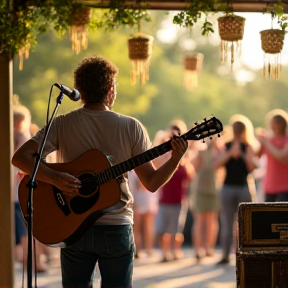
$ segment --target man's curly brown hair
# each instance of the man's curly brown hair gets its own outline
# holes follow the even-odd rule
[[[94,57],[84,58],[76,68],[74,72],[74,85],[76,89],[78,89],[81,95],[81,98],[84,103],[102,103],[106,96],[109,90],[113,84],[118,74],[118,68],[103,57],[96,56]]]

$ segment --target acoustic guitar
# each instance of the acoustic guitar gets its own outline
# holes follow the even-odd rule
[[[93,224],[99,218],[110,211],[121,208],[123,204],[120,200],[121,191],[119,186],[123,173],[129,171],[142,164],[152,160],[172,149],[171,140],[116,165],[112,166],[105,155],[100,151],[96,149],[89,150],[71,162],[65,163],[44,163],[49,167],[58,171],[68,172],[78,178],[81,182],[81,187],[79,190],[79,195],[71,197],[63,194],[61,190],[54,186],[37,180],[37,187],[33,192],[33,207],[32,228],[33,236],[39,241],[49,246],[60,247],[65,247],[71,245],[81,239],[84,234]],[[195,126],[185,134],[179,136],[186,140],[199,140],[221,132],[223,128],[222,124],[216,117],[212,117],[206,121],[206,117],[200,124],[195,123]],[[19,187],[19,201],[23,216],[26,222],[28,218],[27,211],[27,203],[29,190],[26,186],[30,179],[27,174],[21,181]]]

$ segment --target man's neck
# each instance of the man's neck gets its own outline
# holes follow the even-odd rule
[[[83,109],[84,108],[92,110],[106,111],[110,111],[110,108],[106,105],[103,103],[86,103],[83,105]]]

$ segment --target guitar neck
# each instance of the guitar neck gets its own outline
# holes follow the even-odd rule
[[[95,175],[96,180],[100,185],[111,180],[116,178],[126,172],[131,170],[164,154],[172,149],[171,140],[170,140],[158,146],[144,152],[128,160],[115,165]],[[221,132],[223,130],[223,126],[221,122],[215,117],[211,117],[208,121],[205,117],[203,122],[199,124],[195,123],[196,126],[186,133],[180,136],[183,140],[199,140]]]
[[[171,142],[171,140],[168,141],[158,146],[148,150],[140,154],[125,161],[115,165],[110,168],[103,171],[95,175],[99,184],[102,184],[108,181],[116,178],[126,172],[132,170],[137,167],[158,157],[164,154],[172,149]]]

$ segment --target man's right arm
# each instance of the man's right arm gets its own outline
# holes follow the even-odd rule
[[[173,138],[171,143],[172,149],[171,158],[167,161],[161,166],[157,170],[152,162],[148,162],[139,166],[134,169],[141,182],[145,187],[148,191],[154,192],[158,190],[163,185],[168,182],[177,169],[183,156],[187,150],[188,146],[188,142],[179,137]]]

